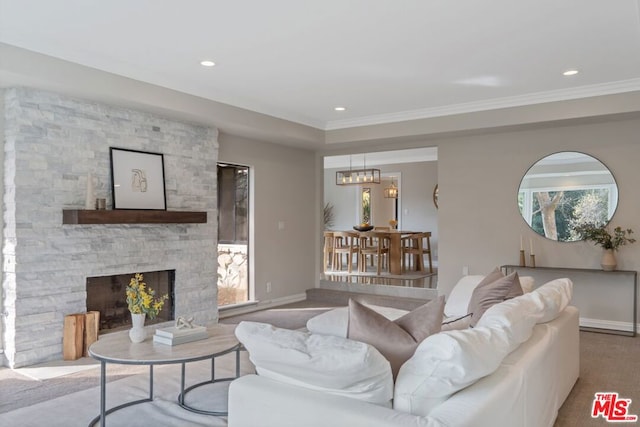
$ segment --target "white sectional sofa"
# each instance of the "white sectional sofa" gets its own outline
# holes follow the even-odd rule
[[[246,344],[259,375],[248,375],[231,382],[229,394],[229,426],[234,427],[278,426],[313,427],[337,426],[360,427],[390,426],[547,427],[553,425],[558,411],[578,378],[579,368],[579,333],[577,308],[568,305],[571,298],[572,284],[569,279],[558,279],[523,295],[500,303],[487,310],[475,327],[441,332],[430,336],[419,345],[414,355],[404,363],[394,383],[380,376],[379,362],[370,362],[375,365],[370,383],[361,377],[366,374],[369,361],[379,361],[374,348],[359,349],[362,362],[354,368],[361,376],[350,381],[347,365],[336,367],[338,383],[314,383],[322,372],[330,371],[332,362],[326,359],[328,348],[334,348],[338,355],[349,340],[345,338],[328,337],[321,356],[311,347],[321,347],[324,337],[298,331],[272,331],[260,339],[273,340],[271,350],[263,353],[264,341],[256,346],[254,341],[255,325],[239,325],[239,338]],[[387,392],[390,383],[392,400],[386,402],[379,397]],[[294,350],[285,343],[291,333]],[[337,365],[351,356],[337,356]],[[308,367],[309,377],[305,373],[305,363]]]

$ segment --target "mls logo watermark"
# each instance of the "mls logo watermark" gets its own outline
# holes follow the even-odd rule
[[[620,398],[617,392],[597,392],[595,396],[592,407],[591,416],[593,418],[603,417],[608,422],[635,422],[639,419],[637,415],[628,414],[632,401],[631,399]]]

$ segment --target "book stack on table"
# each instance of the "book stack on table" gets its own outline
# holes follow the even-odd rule
[[[190,342],[208,338],[209,336],[206,327],[202,326],[195,326],[191,328],[182,328],[172,327],[157,329],[153,338],[154,343],[166,344],[171,346]]]

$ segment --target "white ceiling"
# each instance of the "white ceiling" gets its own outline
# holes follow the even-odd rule
[[[334,0],[310,1],[288,0],[191,0],[187,1],[129,0],[0,0],[0,42],[216,101],[327,130],[551,101],[640,90],[640,23],[639,0]],[[202,59],[212,59],[218,65],[207,69],[198,64]],[[562,76],[563,71],[576,68],[581,72],[573,77]],[[346,112],[334,112],[334,106],[346,106]]]

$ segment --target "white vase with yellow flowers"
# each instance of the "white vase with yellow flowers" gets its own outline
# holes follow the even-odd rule
[[[132,327],[128,333],[132,342],[137,343],[144,341],[146,337],[146,333],[144,329],[144,324],[146,316],[153,320],[162,309],[165,301],[169,296],[166,294],[158,298],[155,297],[156,292],[152,288],[148,287],[144,281],[144,277],[142,273],[136,273],[130,280],[126,290],[127,304],[132,316]]]

